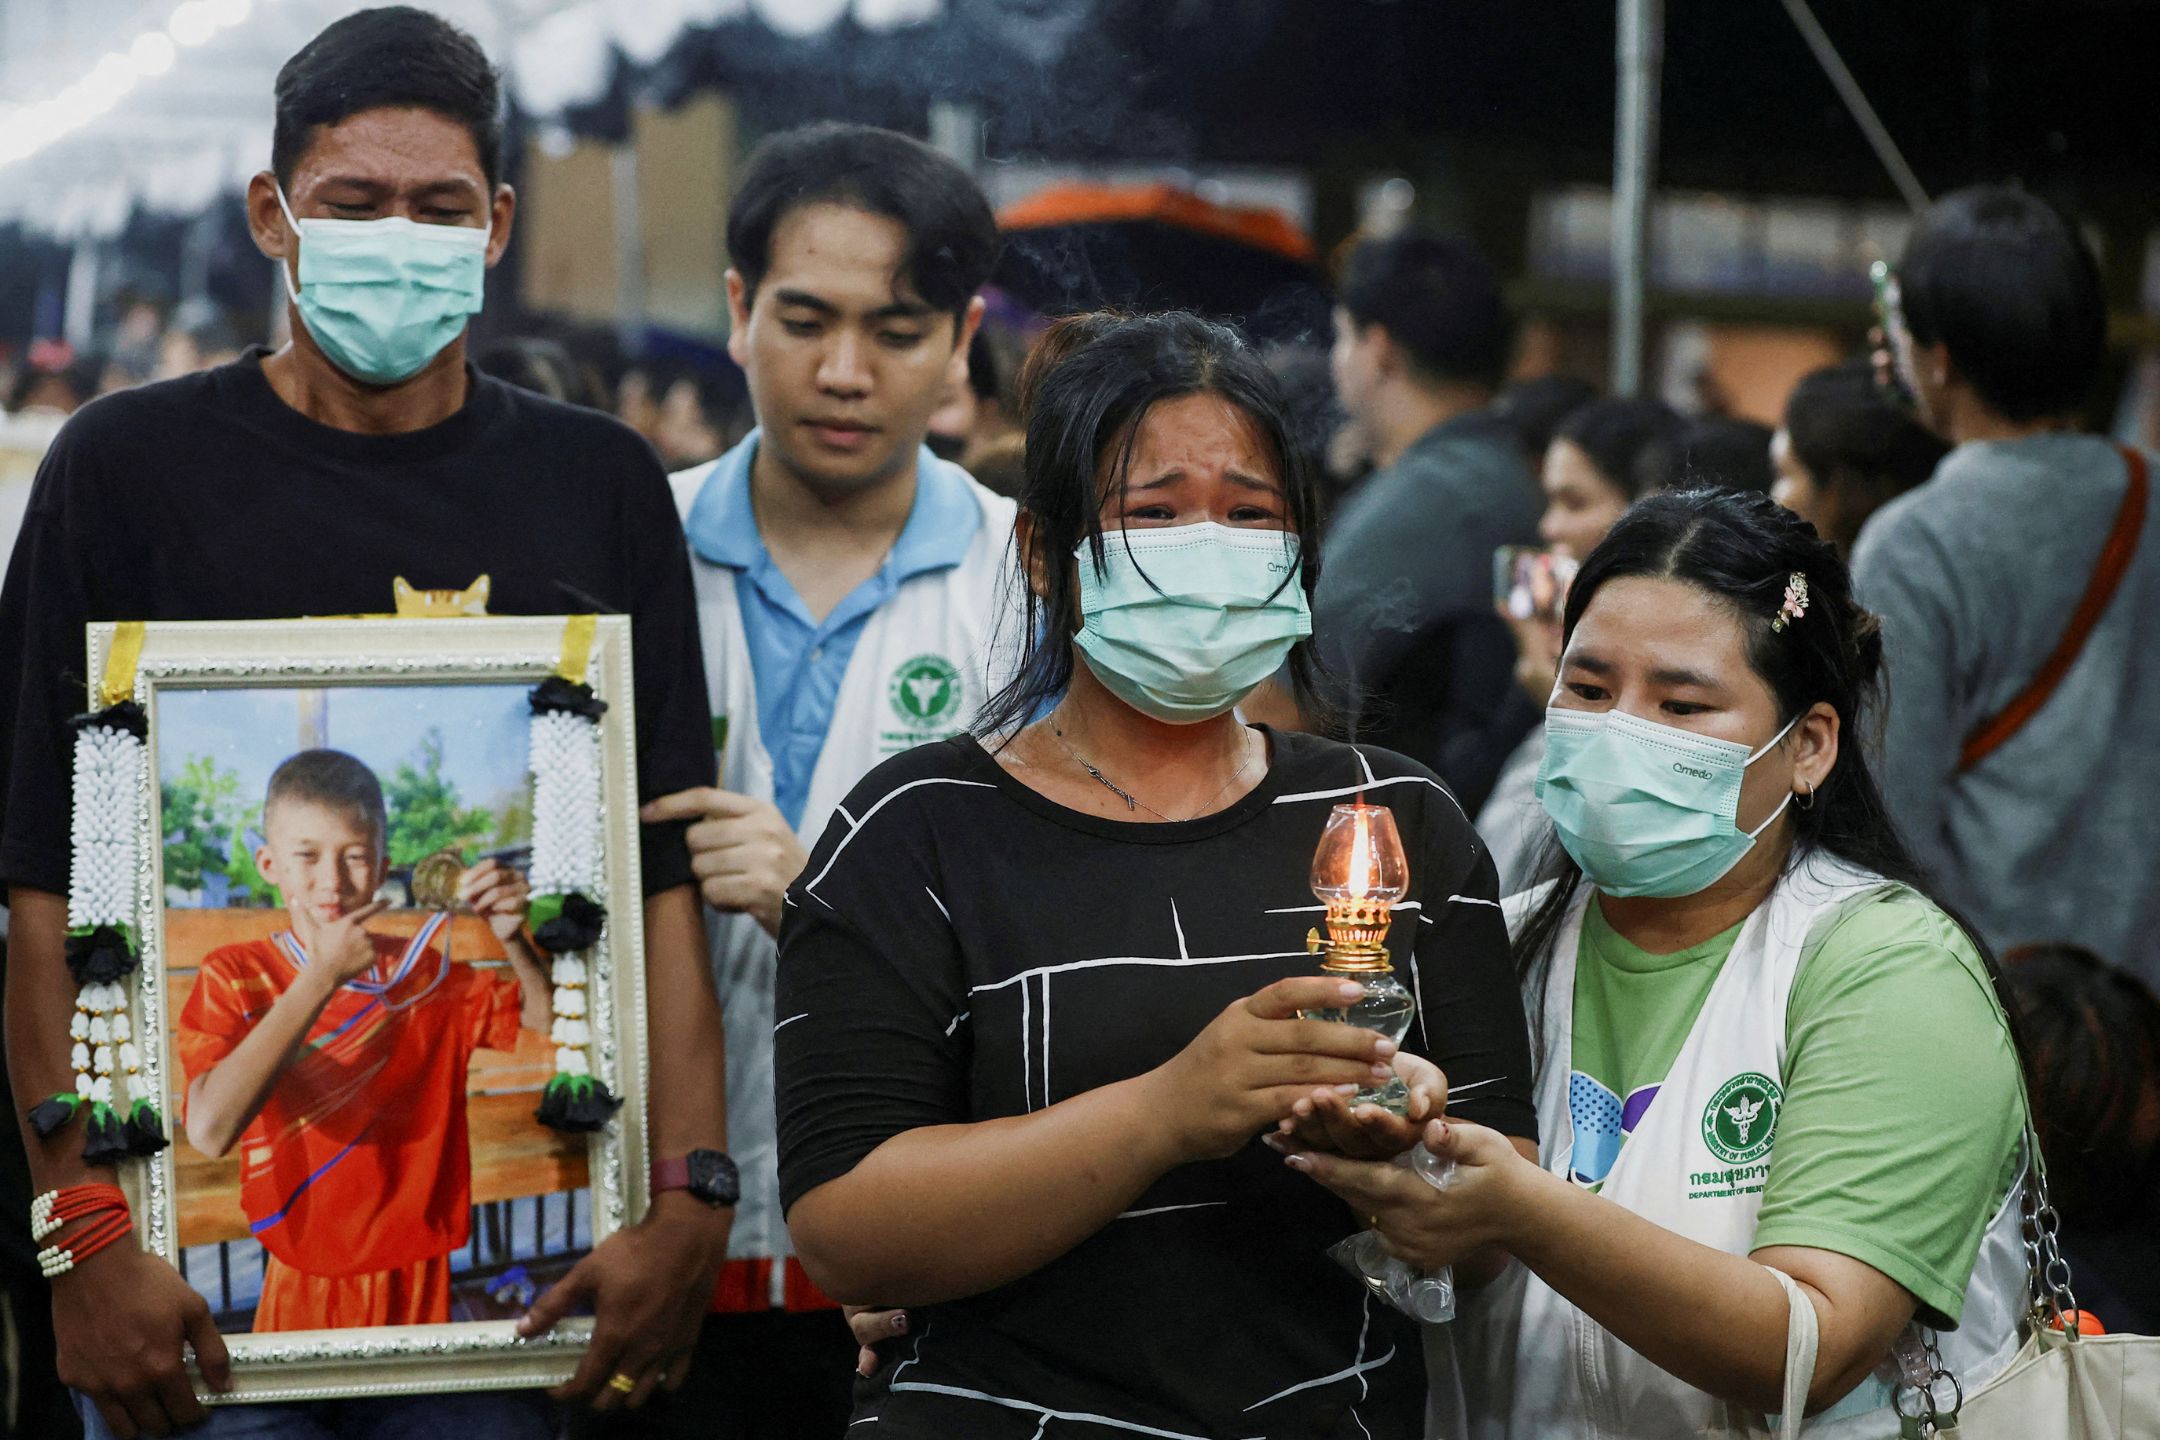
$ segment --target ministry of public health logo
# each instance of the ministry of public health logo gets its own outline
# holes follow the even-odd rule
[[[1759,1160],[1770,1151],[1783,1096],[1777,1083],[1761,1073],[1749,1072],[1734,1076],[1719,1088],[1703,1112],[1702,1136],[1712,1153],[1727,1164],[1745,1164]]]
[[[963,684],[959,670],[941,655],[925,654],[907,661],[896,669],[888,689],[889,703],[904,724],[916,729],[929,729],[954,720],[961,708]]]

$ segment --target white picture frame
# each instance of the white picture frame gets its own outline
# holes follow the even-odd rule
[[[180,1156],[185,1145],[171,1032],[178,1015],[170,992],[165,828],[160,779],[160,707],[176,711],[182,694],[222,690],[337,692],[405,687],[533,687],[557,672],[573,622],[560,616],[145,623],[132,694],[149,719],[148,759],[137,810],[139,970],[130,994],[145,1087],[163,1097],[170,1148],[119,1167],[135,1214],[137,1242],[179,1267],[182,1259]],[[559,1137],[562,1144],[583,1143],[590,1206],[583,1250],[642,1218],[649,1204],[648,1064],[630,621],[622,616],[593,617],[585,680],[608,708],[599,720],[603,808],[604,933],[587,952],[591,1073],[623,1102],[611,1121],[595,1134]],[[209,1403],[278,1402],[549,1386],[569,1378],[582,1357],[593,1322],[573,1317],[542,1338],[520,1340],[512,1318],[419,1325],[228,1334],[233,1391],[214,1396],[196,1375],[196,1391]],[[92,707],[119,626],[97,623],[86,633]],[[576,1194],[570,1193],[567,1234],[576,1239]]]

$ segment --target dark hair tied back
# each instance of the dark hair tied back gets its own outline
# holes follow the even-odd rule
[[[1774,693],[1781,725],[1821,701],[1837,711],[1843,736],[1839,759],[1811,808],[1797,812],[1798,846],[1821,844],[1865,868],[1910,867],[1909,858],[1893,833],[1860,739],[1880,720],[1883,652],[1879,619],[1854,599],[1849,571],[1840,556],[1808,523],[1756,492],[1698,488],[1654,494],[1631,507],[1587,559],[1570,589],[1562,623],[1569,638],[1602,585],[1619,578],[1644,577],[1679,580],[1706,592],[1731,609],[1742,622],[1750,665]],[[1778,626],[1792,575],[1804,575],[1808,598],[1805,613]]]
[[[1821,851],[1927,894],[1927,879],[1898,834],[1867,756],[1885,699],[1883,638],[1879,618],[1856,601],[1846,562],[1809,524],[1757,492],[1691,488],[1652,495],[1631,507],[1586,560],[1570,588],[1563,617],[1564,638],[1569,639],[1605,584],[1628,578],[1672,580],[1693,587],[1730,609],[1742,627],[1749,665],[1774,695],[1779,726],[1822,703],[1838,716],[1841,737],[1835,764],[1807,805],[1790,807],[1795,863]],[[1526,920],[1516,939],[1516,962],[1533,994],[1542,990],[1555,937],[1584,877],[1555,841],[1548,849],[1544,874],[1558,882]],[[1775,629],[1791,575],[1805,575],[1809,599],[1804,614]],[[1993,975],[1993,956],[1977,932],[1960,920]]]
[[[1030,552],[1018,556],[1024,583],[1031,558],[1043,578],[1043,594],[1028,588],[1020,660],[1012,681],[985,704],[974,725],[978,734],[1007,735],[1060,698],[1073,675],[1082,546],[1099,560],[1108,543],[1100,517],[1105,496],[1125,483],[1139,429],[1156,404],[1194,395],[1216,395],[1250,420],[1283,488],[1285,518],[1300,547],[1299,582],[1310,597],[1319,575],[1320,505],[1317,480],[1306,451],[1293,443],[1290,408],[1273,373],[1236,331],[1186,312],[1134,315],[1105,311],[1059,319],[1038,341],[1021,373],[1018,388],[1026,432],[1025,481],[1018,502],[1029,523]],[[1294,645],[1288,663],[1291,684],[1308,716],[1330,714],[1309,639]]]

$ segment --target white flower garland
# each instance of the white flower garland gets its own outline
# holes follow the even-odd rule
[[[149,768],[145,740],[121,723],[99,723],[103,713],[76,725],[73,748],[68,925],[70,941],[88,948],[120,938],[129,953],[128,974],[133,972],[139,882],[138,807]],[[140,1102],[156,1102],[140,1078],[140,1055],[132,1036],[129,989],[124,976],[80,983],[69,1031],[76,1101],[94,1107],[90,1146],[111,1145],[116,1134],[140,1154],[161,1128],[144,1133],[129,1125]],[[73,1117],[69,1107],[57,1122]]]
[[[69,1033],[74,1042],[71,1057],[76,1073],[76,1093],[88,1102],[104,1104],[125,1111],[136,1097],[149,1098],[138,1089],[139,1055],[131,1039],[127,991],[120,983],[114,982],[81,986]]]
[[[83,1157],[90,1164],[109,1164],[129,1155],[152,1155],[167,1143],[155,1098],[140,1079],[141,1059],[132,1031],[129,979],[140,963],[136,926],[140,883],[138,830],[148,777],[145,715],[127,696],[140,639],[130,645],[117,638],[99,694],[117,702],[73,721],[69,880],[65,958],[78,989],[69,1028],[72,1087],[40,1099],[28,1113],[37,1134],[48,1138],[85,1113]]]
[[[530,764],[534,778],[531,886],[536,895],[597,892],[602,880],[603,830],[600,728],[596,720],[559,710],[534,715],[531,724]]]
[[[562,708],[536,713],[531,722],[530,766],[534,779],[531,884],[534,897],[592,896],[601,891],[604,879],[604,832],[600,726],[597,719]],[[591,1075],[586,962],[577,953],[564,953],[552,960],[552,1039],[557,1076],[586,1077]]]
[[[147,748],[143,740],[124,728],[86,723],[76,730],[73,755],[73,800],[68,922],[70,929],[133,926],[138,878],[137,802],[147,769]]]

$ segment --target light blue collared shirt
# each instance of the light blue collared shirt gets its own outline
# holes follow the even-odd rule
[[[775,805],[792,826],[799,826],[848,664],[869,617],[913,577],[961,564],[982,521],[966,472],[922,447],[918,452],[915,495],[908,519],[881,567],[818,622],[772,559],[760,536],[750,494],[750,472],[761,432],[754,431],[718,461],[690,508],[685,527],[690,547],[704,560],[736,571],[738,607],[747,640],[757,702],[757,726],[773,767]]]

